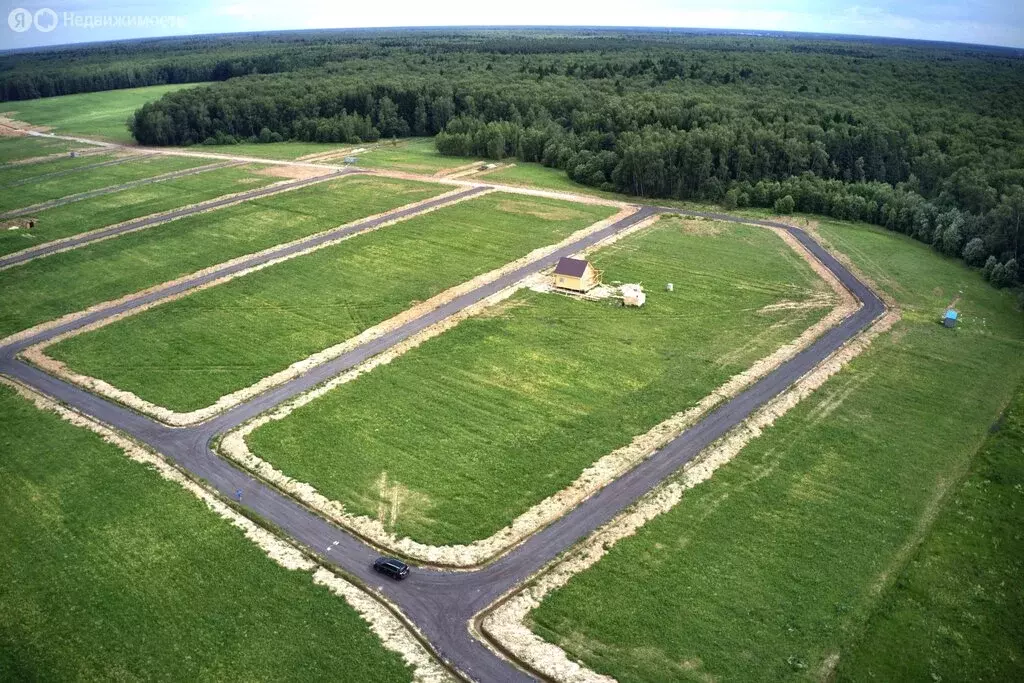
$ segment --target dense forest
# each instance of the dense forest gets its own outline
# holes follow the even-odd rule
[[[1012,51],[907,42],[608,31],[432,31],[347,34],[347,39],[320,33],[268,38],[218,42],[174,56],[165,45],[138,50],[137,63],[194,69],[219,83],[171,93],[139,110],[128,123],[139,142],[157,145],[293,140],[355,143],[411,135],[434,135],[441,153],[534,161],[563,170],[579,183],[644,197],[713,201],[731,208],[749,206],[817,213],[872,222],[912,236],[980,268],[996,287],[1018,284],[1024,190],[1024,60]],[[4,79],[27,78],[25,64],[15,64]]]

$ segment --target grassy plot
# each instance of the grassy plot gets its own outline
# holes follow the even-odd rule
[[[114,156],[108,153],[74,157],[67,156],[39,162],[5,166],[0,166],[0,188],[12,183],[27,184],[50,173],[72,170],[80,167],[113,160]]]
[[[588,302],[525,290],[488,314],[471,319],[386,365],[253,432],[248,441],[254,453],[358,513],[376,517],[380,505],[396,533],[434,544],[469,542],[489,536],[534,504],[570,484],[586,466],[679,411],[687,409],[728,378],[797,334],[823,314],[823,309],[759,313],[759,308],[782,299],[801,300],[824,286],[801,259],[770,231],[671,218],[599,252],[596,263],[607,281],[645,282],[652,290],[643,309],[625,309],[613,301]],[[666,280],[676,283],[672,294],[660,290]]]
[[[5,293],[0,305],[0,336],[106,301],[248,254],[323,231],[354,220],[441,193],[445,187],[405,181],[358,176],[349,176],[186,218],[0,271],[0,290]]]
[[[858,644],[839,663],[838,680],[884,680],[1007,681],[1024,679],[1024,594],[1024,541],[1020,531],[1024,518],[1021,501],[1024,490],[1024,392],[1019,388],[1013,403],[993,429],[965,481],[960,485],[928,536],[881,603]]]
[[[548,597],[532,615],[535,630],[590,667],[623,681],[819,679],[855,643],[887,583],[898,574],[907,553],[929,524],[944,491],[954,485],[1022,376],[1024,327],[1010,297],[987,286],[978,275],[914,242],[867,227],[827,224],[820,229],[840,249],[901,302],[905,320],[743,450],[708,481],[687,493],[680,504],[613,548],[603,560]],[[937,316],[960,290],[963,325],[954,331],[940,327]]]
[[[437,152],[433,138],[408,138],[395,141],[383,141],[375,144],[368,151],[358,155],[358,166],[370,168],[383,168],[427,175],[479,161],[471,158],[444,156]]]
[[[11,118],[40,126],[47,126],[54,134],[90,136],[123,143],[133,143],[132,138],[126,126],[127,119],[142,105],[172,91],[204,84],[188,83],[156,86],[69,95],[6,103],[5,109],[12,111]]]
[[[165,407],[184,411],[204,407],[225,394],[249,385],[313,353],[340,342],[448,288],[522,256],[534,248],[554,242],[613,213],[612,208],[498,194],[492,194],[425,214],[150,310],[101,329],[62,342],[48,351],[77,371],[101,378]]]
[[[257,157],[278,160],[294,160],[304,156],[344,150],[360,146],[341,143],[278,142],[280,143],[242,143],[231,145],[194,145],[183,149],[196,152],[211,152],[230,155]],[[342,164],[342,159],[334,159],[327,163],[338,165]]]
[[[308,573],[285,570],[193,496],[86,430],[74,427],[53,414],[40,411],[5,386],[0,386],[0,539],[0,614],[0,671],[5,680],[276,679],[410,680],[411,675],[398,656],[385,650],[358,615],[342,599],[313,584]]]
[[[29,136],[14,136],[10,137],[0,137],[0,163],[4,163],[67,152],[72,149],[80,149],[88,146],[80,143]]]
[[[75,235],[137,218],[212,199],[220,196],[260,188],[282,179],[259,173],[259,166],[244,166],[223,168],[142,186],[64,205],[33,214],[34,227],[30,229],[23,228],[0,231],[0,255],[15,252],[42,243]]]
[[[43,179],[11,188],[0,188],[0,211],[29,206],[75,194],[109,187],[166,173],[192,168],[209,164],[210,160],[187,157],[159,156],[142,158],[78,173]]]

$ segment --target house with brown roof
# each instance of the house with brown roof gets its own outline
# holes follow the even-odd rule
[[[600,272],[596,270],[590,262],[586,260],[564,257],[559,260],[554,271],[554,284],[557,288],[580,292],[588,292],[600,283]]]

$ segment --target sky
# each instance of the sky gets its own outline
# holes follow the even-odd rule
[[[173,35],[295,29],[403,26],[559,25],[672,27],[794,31],[909,38],[995,45],[1024,48],[1024,0],[781,0],[766,2],[747,0],[635,0],[629,2],[526,0],[511,2],[430,2],[426,0],[390,0],[386,3],[319,0],[229,0],[225,2],[194,0],[114,0],[110,2],[86,2],[79,0],[1,0],[8,26],[0,26],[0,49]]]

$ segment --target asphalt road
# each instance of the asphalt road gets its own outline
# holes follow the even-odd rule
[[[243,505],[274,524],[329,563],[375,587],[417,625],[439,656],[470,678],[481,681],[529,681],[534,677],[494,654],[471,636],[467,626],[472,618],[582,538],[617,515],[772,398],[782,392],[884,312],[883,302],[804,231],[772,221],[753,221],[720,214],[703,214],[643,206],[638,212],[598,232],[457,299],[381,337],[196,427],[172,428],[70,385],[14,358],[18,352],[28,346],[93,321],[209,281],[230,271],[229,267],[69,323],[0,348],[0,372],[146,443],[230,498],[241,488]],[[216,455],[209,447],[214,437],[345,370],[512,283],[653,214],[665,211],[784,228],[796,237],[863,303],[860,308],[804,351],[713,412],[641,464],[508,553],[474,572],[419,567],[403,582],[392,582],[373,572],[370,565],[380,552],[350,533],[330,523]],[[254,265],[258,258],[239,266]]]
[[[211,200],[160,214],[147,216],[107,228],[95,230],[75,237],[46,243],[5,256],[0,257],[0,269],[19,264],[37,258],[72,249],[123,234],[162,224],[183,217],[299,188],[333,179],[355,171],[345,169],[320,176],[290,181]],[[218,168],[229,164],[217,164]],[[201,167],[208,170],[212,167]]]
[[[75,194],[25,207],[8,211],[0,215],[0,220],[17,217],[83,200],[89,199],[149,184],[201,173],[240,163],[241,162],[228,161],[191,168],[162,174],[121,184]]]

